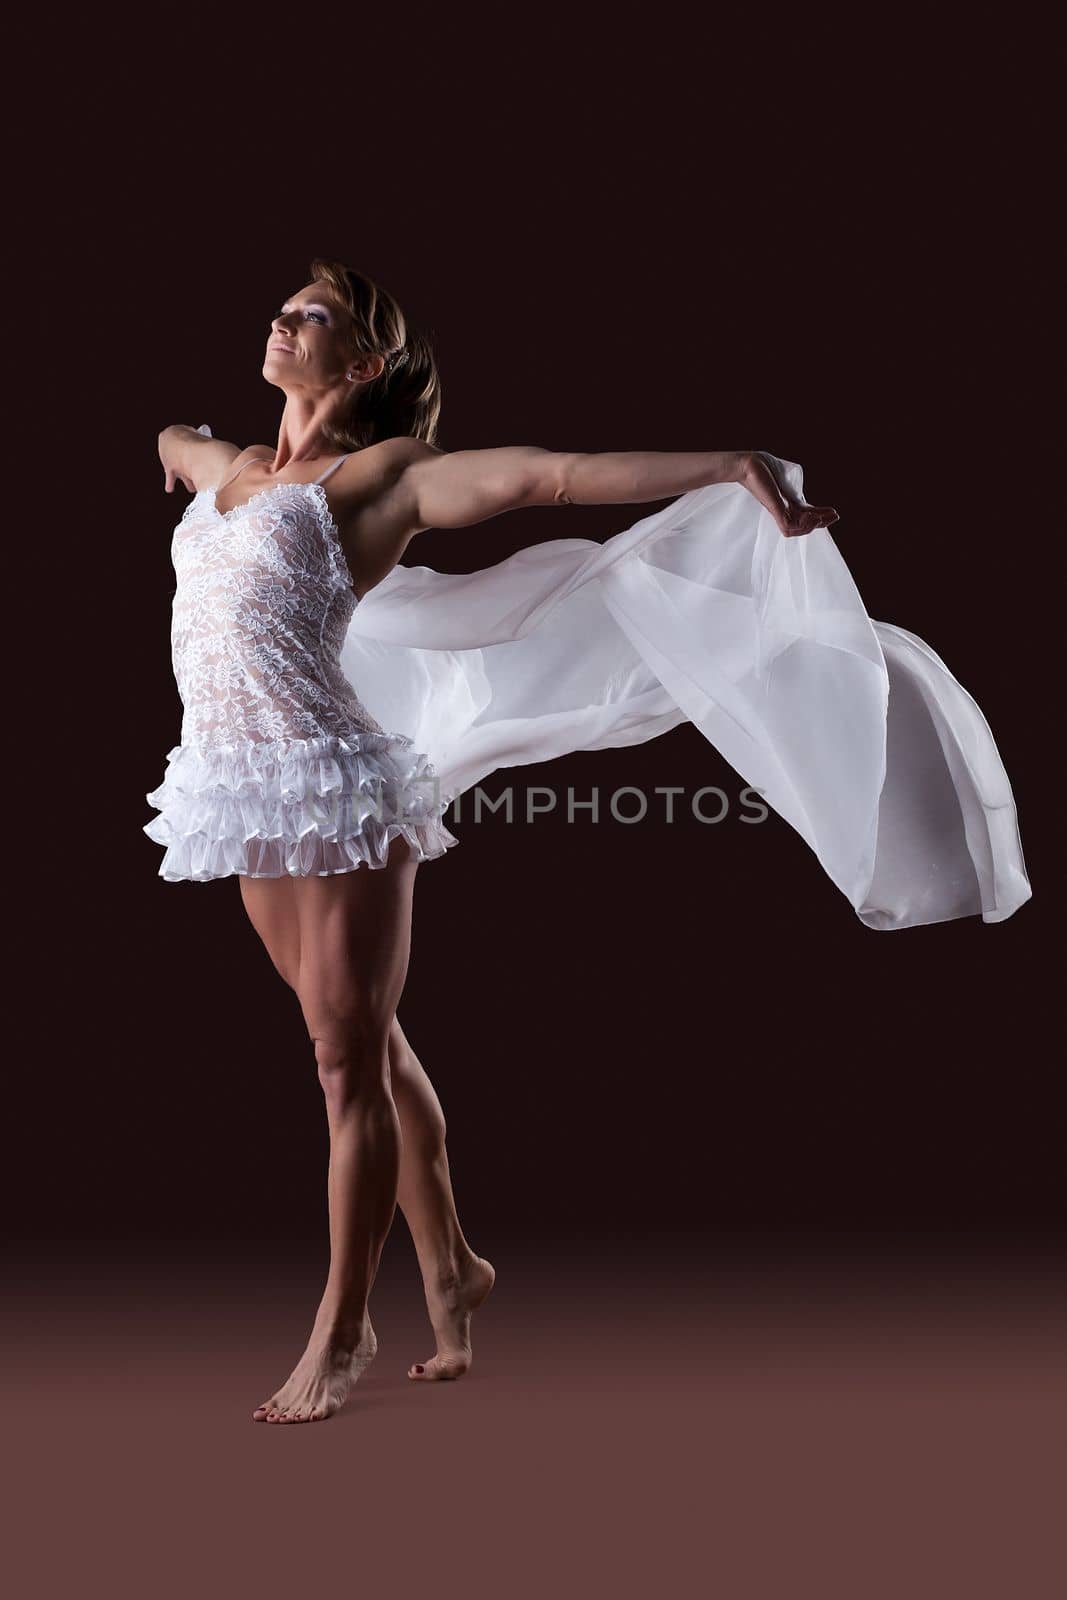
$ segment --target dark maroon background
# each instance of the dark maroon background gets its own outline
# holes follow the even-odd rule
[[[444,449],[527,443],[568,450],[764,448],[803,464],[808,497],[839,508],[834,534],[873,616],[918,632],[944,659],[986,713],[1012,782],[1035,899],[1003,926],[964,921],[882,935],[865,928],[787,824],[612,822],[458,823],[461,846],[417,874],[413,956],[400,1015],[444,1102],[459,1211],[474,1247],[491,1254],[523,1239],[788,1235],[921,1245],[937,1232],[1037,1241],[1062,1225],[1062,1152],[1049,1028],[1059,1008],[1041,976],[1057,911],[1059,817],[1040,763],[1060,734],[1059,688],[1040,652],[1062,519],[1061,462],[1047,424],[1053,392],[1046,107],[1024,39],[975,20],[943,42],[890,21],[862,47],[814,22],[794,39],[753,21],[738,29],[641,12],[397,18],[393,25],[321,10],[222,40],[199,12],[171,19],[167,46],[68,34],[42,112],[57,146],[31,137],[16,182],[26,219],[9,305],[9,394],[29,370],[30,472],[19,547],[37,581],[12,596],[9,713],[30,737],[16,776],[9,862],[17,893],[16,958],[30,1030],[11,1063],[8,1127],[15,1239],[208,1253],[224,1240],[324,1242],[326,1142],[321,1096],[298,1010],[245,919],[235,880],[172,886],[157,877],[161,849],[140,832],[181,718],[169,662],[170,534],[186,496],[164,497],[155,436],[169,422],[203,423],[242,445],[275,437],[280,404],[259,374],[267,319],[318,253],[342,258],[385,284],[433,341],[442,371]],[[648,744],[499,773],[484,785],[591,787],[718,784],[736,798],[742,782],[690,725]],[[473,570],[541,538],[611,536],[652,506],[536,510],[416,540],[406,559],[448,570]]]

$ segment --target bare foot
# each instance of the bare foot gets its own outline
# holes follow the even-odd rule
[[[314,1335],[292,1374],[279,1391],[253,1413],[253,1420],[286,1423],[324,1420],[343,1406],[353,1385],[377,1353],[377,1339],[368,1320],[354,1349],[351,1343]]]
[[[455,1273],[443,1277],[426,1290],[426,1301],[437,1344],[437,1354],[424,1364],[416,1362],[408,1371],[408,1377],[419,1381],[454,1379],[464,1376],[471,1364],[470,1316],[487,1298],[495,1281],[495,1269],[488,1260],[472,1255],[468,1263]]]

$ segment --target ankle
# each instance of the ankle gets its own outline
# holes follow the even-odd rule
[[[372,1330],[368,1313],[365,1309],[360,1312],[347,1310],[342,1307],[326,1305],[320,1307],[315,1319],[313,1338],[335,1349],[354,1349],[361,1343],[372,1338]]]
[[[440,1286],[458,1285],[462,1281],[477,1258],[464,1242],[443,1253],[435,1251],[427,1253],[419,1259],[424,1278]]]

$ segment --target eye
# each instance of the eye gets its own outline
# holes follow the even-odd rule
[[[304,314],[310,318],[315,318],[324,324],[327,320],[326,317],[320,313],[315,311],[309,311]],[[283,306],[276,311],[275,316],[280,317],[288,314]]]

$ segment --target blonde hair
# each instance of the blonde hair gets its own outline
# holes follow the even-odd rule
[[[336,261],[315,258],[310,265],[310,281],[324,283],[351,315],[350,352],[353,358],[379,352],[386,360],[379,377],[359,387],[348,410],[325,425],[322,431],[326,444],[344,450],[358,449],[389,437],[408,436],[435,442],[441,406],[441,385],[433,352],[427,340],[411,326],[394,297],[365,275]]]

